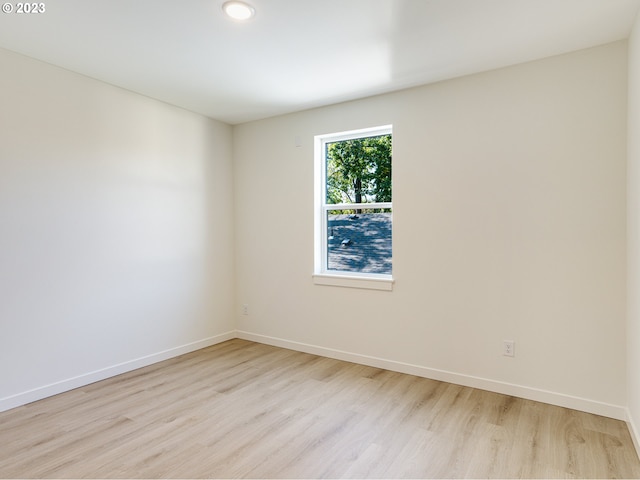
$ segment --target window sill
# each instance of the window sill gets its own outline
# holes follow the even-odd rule
[[[315,273],[313,277],[314,284],[319,285],[344,287],[388,291],[392,291],[393,287],[394,281],[391,277],[385,278],[381,278],[362,276],[341,275],[329,274],[323,274]]]

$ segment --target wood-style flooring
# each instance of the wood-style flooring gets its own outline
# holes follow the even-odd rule
[[[453,478],[639,478],[640,464],[624,422],[531,401],[236,339],[33,403],[0,414],[0,478]]]

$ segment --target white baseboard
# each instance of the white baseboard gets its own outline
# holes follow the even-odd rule
[[[637,427],[635,423],[632,415],[628,408],[626,410],[626,422],[635,447],[637,453],[640,458],[640,431]]]
[[[628,415],[625,407],[544,390],[446,371],[374,357],[323,347],[242,331],[236,331],[237,337],[242,339],[336,359],[408,374],[508,395],[595,414],[621,420],[628,420]]]
[[[0,412],[14,408],[51,396],[80,387],[165,360],[232,339],[237,337],[234,330],[223,334],[218,335],[132,360],[81,375],[14,395],[0,399]]]
[[[628,411],[625,407],[528,387],[477,377],[364,355],[298,342],[242,331],[232,331],[222,334],[139,358],[14,395],[0,399],[0,412],[24,405],[41,399],[83,386],[184,354],[235,338],[239,338],[265,344],[398,372],[518,397],[587,412],[626,421],[629,427],[636,448],[640,453],[640,432],[636,427]]]

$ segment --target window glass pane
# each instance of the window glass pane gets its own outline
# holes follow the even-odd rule
[[[391,275],[392,271],[392,214],[390,209],[362,209],[358,210],[335,210],[327,211],[327,270],[350,272],[385,274]]]
[[[392,158],[392,134],[388,134],[327,143],[325,152],[326,158],[326,165],[327,193],[326,204],[353,203],[392,202],[391,170]]]

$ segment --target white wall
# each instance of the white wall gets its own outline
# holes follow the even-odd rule
[[[626,150],[626,42],[618,43],[400,92],[236,126],[233,145],[236,218],[236,319],[242,337],[369,363],[569,406],[621,418],[625,418]],[[394,292],[384,292],[313,285],[313,135],[386,124],[394,125]],[[503,338],[516,341],[516,358],[501,356]],[[241,304],[249,304],[249,315],[242,315]],[[301,138],[302,147],[295,147],[295,137]]]
[[[628,314],[627,337],[627,402],[629,413],[629,421],[637,449],[640,453],[640,292],[640,14],[639,14],[629,41],[628,114]]]
[[[233,331],[233,242],[231,142],[231,127],[195,114],[0,49],[0,271],[0,410],[214,342]]]

